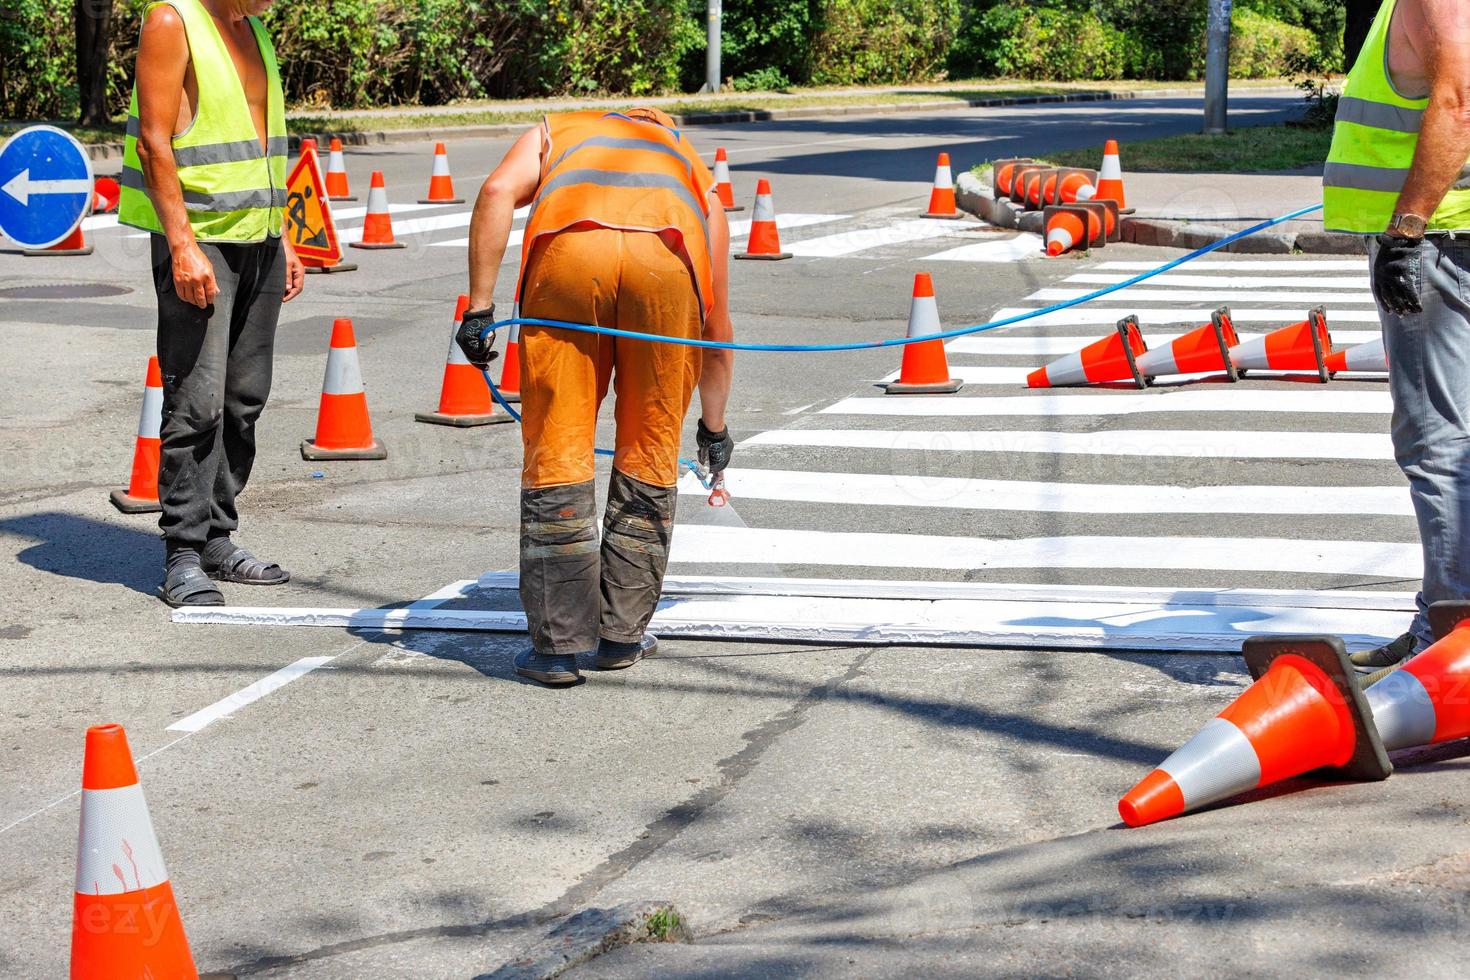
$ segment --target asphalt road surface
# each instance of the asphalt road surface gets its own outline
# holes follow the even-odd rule
[[[97,253],[85,258],[0,257],[0,313],[8,354],[0,363],[0,535],[16,560],[1,565],[0,841],[1,974],[58,977],[68,954],[83,729],[108,720],[125,724],[199,967],[261,977],[459,977],[495,969],[574,911],[643,899],[673,900],[700,941],[623,950],[579,969],[582,976],[1054,973],[1449,971],[1467,920],[1463,746],[1409,754],[1389,783],[1331,786],[1299,780],[1253,801],[1133,832],[1118,827],[1115,800],[1247,684],[1238,655],[1135,652],[1149,634],[1186,635],[1221,650],[1254,631],[1331,628],[1359,645],[1397,633],[1420,567],[1414,526],[1386,438],[1388,397],[1382,377],[1185,379],[1150,390],[1027,391],[1024,374],[1105,334],[1120,315],[1136,312],[1152,345],[1229,305],[1242,332],[1260,333],[1324,304],[1338,345],[1369,339],[1377,327],[1361,259],[1215,257],[1077,309],[948,344],[949,368],[967,383],[955,396],[885,397],[899,352],[741,355],[731,410],[733,507],[716,513],[686,481],[673,573],[861,582],[870,599],[800,598],[800,619],[831,629],[913,582],[993,590],[954,628],[1032,638],[987,648],[667,639],[659,658],[557,693],[518,680],[508,662],[524,641],[514,634],[175,624],[155,597],[162,551],[152,518],[116,514],[106,495],[126,480],[154,317],[146,242],[101,215],[87,223]],[[516,565],[519,434],[511,424],[463,430],[415,424],[436,402],[455,295],[464,289],[468,206],[424,207],[429,143],[351,150],[352,189],[364,197],[371,169],[385,172],[402,251],[350,252],[360,271],[313,279],[282,317],[274,384],[239,539],[295,573],[283,589],[225,588],[232,605],[374,608],[428,599],[446,608],[502,608],[505,598],[472,582]],[[790,262],[732,264],[737,335],[755,342],[827,343],[901,335],[916,271],[932,273],[944,326],[977,324],[1079,295],[1177,255],[1117,244],[1085,258],[1041,259],[1035,239],[920,218],[938,150],[962,168],[985,159],[1121,140],[1128,141],[1198,129],[1199,101],[1180,99],[788,121],[689,130],[699,148],[728,147],[738,200],[748,208],[758,176],[771,179]],[[330,323],[353,317],[374,426],[391,454],[379,463],[303,463],[297,446],[313,429]],[[1241,604],[1170,614],[1085,604],[1213,588],[1246,590]],[[452,141],[455,184],[470,199],[509,140]],[[1295,98],[1235,98],[1236,124],[1284,118]],[[1009,605],[1022,585],[1048,599],[1023,623]],[[349,241],[362,222],[361,201],[335,211]],[[496,293],[508,310],[513,262]]]

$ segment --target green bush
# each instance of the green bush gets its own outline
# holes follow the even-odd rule
[[[756,77],[775,72],[792,83],[804,83],[809,79],[814,9],[820,5],[809,0],[726,0],[722,6],[721,68],[725,76],[734,80],[738,90],[754,90],[742,87],[742,79],[749,79],[752,86]],[[697,47],[698,56],[691,67],[690,82],[702,81],[704,77],[704,46],[702,42]],[[701,29],[704,2],[694,0]]]
[[[984,44],[989,52],[978,66],[983,73],[1038,80],[1100,80],[1122,78],[1129,65],[1130,44],[1126,34],[1086,11],[1008,3],[992,7],[973,24],[967,44],[978,52]]]
[[[54,0],[0,0],[0,118],[30,118],[51,119],[74,118],[78,109],[78,93],[75,75],[74,29],[70,4]]]
[[[777,67],[766,67],[731,78],[731,87],[738,92],[785,91],[790,85],[790,81]]]
[[[560,77],[551,73],[553,90],[587,93],[608,92],[641,95],[669,90],[679,86],[685,54],[695,48],[704,48],[705,36],[686,3],[675,0],[551,0],[551,19],[555,27],[548,47],[543,51],[543,63],[561,64]]]
[[[823,0],[820,6],[811,55],[810,82],[820,85],[885,84],[932,79],[942,76],[950,44],[956,33],[960,18],[959,0]]]
[[[1316,55],[1318,45],[1310,31],[1258,13],[1246,8],[1234,8],[1231,20],[1230,75],[1236,78],[1280,77],[1289,74],[1295,59],[1310,58]]]

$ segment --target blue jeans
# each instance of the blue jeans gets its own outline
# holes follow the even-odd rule
[[[1393,408],[1391,434],[1397,462],[1408,480],[1423,551],[1424,574],[1412,628],[1417,653],[1434,641],[1426,616],[1428,605],[1441,600],[1470,598],[1470,425],[1470,240],[1431,236],[1422,243],[1421,313],[1402,317],[1379,310],[1389,366]],[[1369,239],[1370,267],[1378,252],[1377,240]]]

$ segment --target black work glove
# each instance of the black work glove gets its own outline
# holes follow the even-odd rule
[[[1400,316],[1423,312],[1420,296],[1422,278],[1422,239],[1413,239],[1390,235],[1380,235],[1377,240],[1380,247],[1372,268],[1372,289],[1375,299],[1381,308]]]
[[[500,355],[492,349],[496,336],[495,331],[485,332],[495,322],[495,308],[493,304],[485,310],[464,313],[456,335],[456,341],[469,363],[484,371],[491,362]]]
[[[717,433],[709,431],[702,418],[698,420],[697,439],[699,462],[708,468],[712,476],[723,472],[727,467],[733,453],[734,444],[726,428]]]

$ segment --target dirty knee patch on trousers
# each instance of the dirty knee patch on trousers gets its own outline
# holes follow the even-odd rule
[[[640,639],[657,605],[667,565],[677,497],[677,488],[652,486],[614,469],[610,482],[601,553],[601,637],[620,642],[633,642]]]
[[[599,617],[599,548],[596,526],[596,501],[593,482],[521,491],[520,593],[533,648],[542,654],[574,654],[591,652],[597,645]]]

